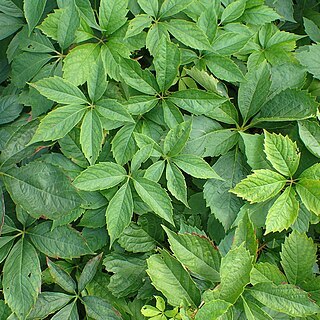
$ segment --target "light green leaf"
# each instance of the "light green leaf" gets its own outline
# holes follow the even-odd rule
[[[56,219],[76,208],[81,204],[81,199],[76,190],[72,185],[68,177],[64,174],[62,170],[55,166],[39,161],[34,161],[22,167],[9,170],[4,178],[4,183],[14,202],[18,204],[32,216],[38,218],[43,215],[44,216],[51,219]]]
[[[181,42],[185,45],[194,49],[212,51],[208,38],[206,35],[195,23],[184,20],[176,19],[171,19],[166,25],[168,30],[177,40]],[[172,2],[172,0],[169,1]]]
[[[25,319],[30,312],[35,303],[41,288],[41,273],[40,262],[36,250],[29,242],[22,238],[13,247],[4,263],[2,284],[4,297],[6,302],[19,319]]]
[[[162,108],[164,117],[164,121],[169,128],[170,129],[172,129],[178,125],[178,124],[183,122],[184,120],[183,116],[181,112],[178,107],[174,105],[174,104],[163,100],[162,103]]]
[[[33,0],[24,0],[24,6],[23,4],[24,14],[25,16],[28,24],[29,30],[29,34],[31,34],[31,33],[34,28],[38,23],[44,11],[46,4],[47,0],[38,0],[36,4]]]
[[[121,187],[110,201],[106,211],[106,220],[108,232],[110,236],[110,248],[114,241],[120,237],[126,227],[130,224],[133,213],[133,202],[131,190],[129,183],[127,182]]]
[[[293,188],[290,186],[285,189],[285,190],[276,200],[269,210],[266,221],[266,234],[270,232],[280,232],[289,228],[294,223],[297,218],[299,210],[299,203],[296,198],[296,194]]]
[[[168,101],[170,101],[177,105],[180,108],[196,115],[202,115],[200,114],[208,115],[225,102],[227,101],[227,98],[223,97],[211,92],[208,92],[196,89],[189,89],[187,90],[183,90],[175,92],[169,96]]]
[[[84,290],[87,284],[89,284],[95,276],[101,261],[103,253],[100,254],[94,257],[87,262],[80,275],[78,282],[78,291],[80,292]]]
[[[95,110],[102,116],[107,119],[113,121],[134,122],[133,118],[131,116],[125,107],[119,103],[115,100],[111,99],[103,99],[99,101],[98,101],[96,107],[95,105]]]
[[[132,20],[130,20],[127,31],[125,37],[125,38],[129,38],[137,35],[141,33],[145,28],[149,28],[151,26],[152,22],[152,17],[146,14],[138,14],[140,15],[136,15]]]
[[[51,314],[61,309],[68,303],[69,303],[73,296],[65,294],[66,293],[56,292],[43,292],[39,294],[37,301],[28,317],[28,319],[43,319],[47,317]]]
[[[299,134],[301,139],[304,143],[307,149],[313,154],[317,157],[320,158],[320,126],[318,122],[309,120],[301,120],[303,121],[298,121],[299,130]]]
[[[130,114],[134,115],[138,115],[146,113],[151,110],[156,106],[158,102],[158,98],[152,96],[138,95],[140,96],[135,96],[131,97],[126,101],[122,101],[122,103],[127,109]]]
[[[100,4],[99,13],[99,21],[101,26],[108,36],[112,34],[120,28],[125,24],[127,20],[126,16],[128,11],[127,7],[128,5],[128,0],[102,0]]]
[[[164,143],[164,153],[170,157],[174,156],[179,154],[180,152],[184,147],[189,138],[191,130],[192,122],[190,119],[189,121],[183,122],[179,124],[174,128],[169,131],[165,138]]]
[[[162,37],[166,37],[170,41],[170,37],[166,26],[164,22],[159,22],[157,23],[152,25],[147,34],[146,41],[146,46],[152,56],[154,54],[158,47],[159,42]]]
[[[285,276],[279,269],[276,265],[266,262],[259,262],[261,263],[255,264],[255,265],[251,272],[250,279],[250,281],[252,285],[256,285],[258,283],[263,283],[268,282],[273,283],[277,285],[279,285],[287,282],[287,280]]]
[[[242,20],[248,23],[256,25],[263,25],[271,22],[278,19],[281,19],[281,16],[278,14],[271,8],[265,5],[261,5],[259,6],[255,6],[246,10],[245,11],[241,18],[241,20]]]
[[[245,77],[245,81],[240,84],[238,102],[240,111],[243,117],[245,123],[254,115],[260,110],[262,106],[265,102],[267,98],[271,84],[269,67],[267,63],[264,63],[256,69],[253,69],[248,72]]]
[[[158,9],[159,3],[158,5],[158,0],[137,0],[138,3],[142,9],[142,10],[148,14],[153,17],[157,17],[158,16],[158,12],[159,8]]]
[[[271,320],[274,319],[259,306],[255,303],[250,300],[246,300],[242,295],[242,301],[246,317],[249,320]]]
[[[79,88],[78,88],[70,82],[60,77],[53,77],[42,79],[34,83],[30,84],[30,85],[38,90],[43,96],[58,103],[65,104],[86,104],[87,100],[86,98]]]
[[[252,123],[255,123],[263,121],[288,121],[301,120],[309,118],[314,116],[317,111],[318,105],[312,96],[305,91],[294,89],[286,89],[273,97],[264,104],[261,109],[260,113],[253,119]]]
[[[302,51],[296,54],[297,58],[301,64],[307,68],[307,71],[311,73],[315,78],[320,79],[320,63],[318,58],[320,53],[320,44],[315,44],[317,45],[308,46],[308,50],[306,50]]]
[[[244,80],[244,77],[242,72],[235,62],[231,59],[228,57],[223,56],[218,54],[209,54],[204,57],[206,64],[209,69],[217,78],[230,82],[240,82]]]
[[[156,49],[154,53],[154,58],[153,62],[155,69],[156,73],[156,77],[160,90],[164,92],[169,89],[172,85],[177,76],[179,71],[180,59],[180,52],[177,45],[167,40],[167,38],[163,36],[160,40]],[[166,1],[172,1],[168,0]]]
[[[221,318],[227,311],[227,310],[233,305],[223,300],[216,299],[205,303],[198,311],[196,314],[195,320],[204,320],[202,319],[211,320],[215,320]]]
[[[72,83],[76,86],[84,84],[91,77],[90,75],[92,71],[92,65],[95,64],[100,52],[100,46],[96,43],[87,43],[75,47],[75,48],[70,51],[64,60],[63,68],[63,72],[64,78]]]
[[[163,226],[164,230],[166,231],[171,249],[175,256],[188,270],[206,280],[213,282],[220,282],[220,254],[217,248],[213,244],[209,238],[195,234],[175,234],[169,229]]]
[[[154,77],[151,72],[147,69],[143,70],[138,62],[133,60],[127,59],[120,59],[120,72],[121,76],[126,83],[133,88],[143,93],[151,95],[156,95],[159,90],[157,83]]]
[[[314,179],[302,178],[296,185],[296,190],[307,209],[313,212],[318,215],[320,215],[320,182],[319,178]]]
[[[86,111],[87,107],[82,105],[67,105],[69,106],[60,107],[48,113],[41,121],[33,137],[28,145],[41,141],[52,141],[60,139],[64,137],[79,123]]]
[[[185,179],[182,173],[176,165],[172,163],[168,162],[166,168],[166,173],[167,187],[170,192],[174,197],[180,201],[185,204],[185,206],[189,207],[187,199],[187,187]]]
[[[78,12],[74,3],[70,2],[69,4],[65,6],[62,10],[61,17],[60,16],[57,32],[57,40],[61,48],[64,49],[68,48],[74,42],[77,29],[80,27],[80,18]]]
[[[149,206],[152,211],[160,217],[172,224],[173,224],[172,210],[172,206],[171,201],[166,191],[157,183],[153,181],[149,180],[145,178],[136,178],[132,181],[134,182],[134,186],[138,194],[145,203]]]
[[[89,26],[94,28],[100,30],[100,28],[97,24],[95,18],[94,12],[91,6],[90,0],[75,0],[75,3],[79,11],[81,16],[86,22]]]
[[[114,307],[103,299],[93,296],[86,296],[82,298],[83,300],[87,315],[91,318],[94,319],[100,320],[104,319],[113,320],[121,320],[122,318],[120,314],[117,310],[114,309]]]
[[[147,261],[148,267],[147,272],[151,280],[154,287],[158,290],[162,292],[172,306],[179,306],[185,300],[194,307],[199,305],[201,297],[199,290],[188,273],[178,261],[173,257],[169,255],[166,251],[162,250],[160,254],[152,255]]]
[[[50,319],[52,320],[79,320],[79,317],[77,309],[76,301],[73,301],[73,302],[67,305],[63,308]]]
[[[224,10],[221,17],[221,22],[224,23],[228,23],[238,19],[240,17],[241,17],[245,10],[246,6],[246,0],[237,0],[232,2],[224,9]]]
[[[73,185],[77,188],[82,190],[91,191],[101,190],[111,188],[117,185],[123,181],[127,175],[126,170],[121,166],[115,163],[111,162],[101,162],[97,164],[89,167],[85,170],[81,172],[81,174],[74,180]]]
[[[149,159],[152,154],[153,149],[153,145],[152,144],[148,144],[140,149],[133,157],[131,163],[131,172],[137,171],[145,161]]]
[[[80,136],[80,141],[82,148],[84,154],[90,164],[91,165],[95,164],[96,160],[97,160],[102,147],[102,143],[104,138],[102,125],[98,114],[95,109],[90,109],[85,115],[82,122]]]
[[[165,0],[160,7],[159,18],[171,17],[180,12],[189,6],[194,0]]]
[[[196,178],[205,179],[214,179],[223,180],[209,165],[207,162],[200,157],[194,155],[188,154],[181,154],[175,156],[171,158],[174,163],[181,169],[192,176]]]
[[[52,223],[48,221],[49,222],[44,222],[37,225],[32,229],[28,233],[30,237],[32,242],[37,249],[49,257],[66,259],[70,259],[79,257],[83,255],[89,254],[93,254],[92,250],[88,246],[87,242],[79,232],[69,226],[60,226],[52,230],[51,231]]]
[[[317,258],[316,257],[317,248],[312,239],[308,238],[306,234],[302,234],[294,230],[285,240],[284,244],[282,246],[282,250],[280,254],[281,258],[281,264],[290,283],[303,287],[304,282],[312,278],[313,274],[313,267],[316,263]]]
[[[122,165],[126,164],[129,160],[131,160],[137,150],[135,142],[133,135],[133,131],[135,130],[135,124],[129,124],[124,126],[117,132],[112,141],[112,152],[115,159],[118,164]]]
[[[262,284],[257,284],[250,290],[250,294],[260,302],[269,308],[273,310],[287,314],[293,317],[303,317],[317,313],[320,311],[320,309],[308,296],[307,292],[303,291],[292,285],[287,284],[281,285],[275,285],[271,283],[260,283]]]
[[[64,270],[58,265],[54,263],[49,259],[47,257],[47,264],[51,275],[55,283],[61,287],[61,288],[70,293],[75,293],[76,291],[76,287],[77,287],[75,282],[68,273]]]
[[[269,170],[262,169],[260,170],[253,170],[254,173],[250,175],[239,183],[232,189],[229,191],[244,199],[250,201],[250,203],[262,202],[272,198],[278,194],[283,188],[285,186],[286,180],[283,176],[273,171]]]
[[[299,165],[300,158],[300,154],[298,150],[296,142],[293,142],[288,136],[284,136],[280,134],[270,133],[264,131],[265,136],[264,143],[264,150],[266,154],[267,158],[275,169],[282,174],[286,176],[292,177],[296,171]]]
[[[229,302],[233,304],[235,303],[244,290],[246,285],[250,283],[250,273],[252,269],[253,265],[253,259],[248,250],[246,250],[244,244],[236,248],[232,249],[221,259],[220,275],[221,281],[219,286],[213,291],[216,298]]]
[[[162,161],[158,161],[153,164],[147,168],[146,172],[145,170],[144,178],[157,182],[159,181],[162,175],[165,168],[165,162],[163,159]]]
[[[251,37],[252,36],[244,33],[231,32],[227,31],[227,32],[223,33],[217,37],[216,38],[213,42],[212,45],[212,50],[210,51],[213,51],[218,54],[222,55],[227,56],[234,54],[240,51],[247,43]]]

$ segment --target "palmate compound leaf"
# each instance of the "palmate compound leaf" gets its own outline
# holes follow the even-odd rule
[[[176,258],[190,271],[204,279],[213,282],[219,282],[220,278],[220,254],[218,250],[210,240],[211,239],[195,234],[176,234],[164,226],[163,227],[168,236],[170,246]]]
[[[148,267],[147,272],[151,280],[154,287],[158,290],[162,292],[172,306],[180,306],[183,301],[185,301],[195,307],[199,305],[201,298],[199,290],[189,274],[177,260],[163,249],[160,254],[152,255],[147,261]]]
[[[68,213],[72,210],[80,206],[82,200],[76,190],[71,184],[69,179],[60,168],[44,162],[36,161],[38,162],[31,162],[25,166],[18,168],[14,168],[6,172],[4,178],[4,183],[14,202],[19,205],[30,214],[34,217],[44,216],[51,219],[56,219]]]
[[[3,292],[6,302],[14,313],[17,315],[18,319],[26,319],[36,301],[37,297],[40,292],[41,284],[41,270],[38,255],[34,247],[24,238],[22,238],[14,245],[5,262],[3,269],[3,278],[2,282],[3,288]]]
[[[280,134],[269,133],[265,130],[264,148],[267,158],[275,169],[282,174],[289,177],[292,177],[296,171],[299,165],[300,158],[300,154],[298,150],[296,142],[293,142],[288,136],[284,136]]]
[[[281,175],[273,171],[265,169],[255,170],[254,169],[254,173],[250,175],[235,186],[230,192],[234,193],[238,196],[253,203],[262,202],[272,198],[278,194],[282,190],[286,183],[286,179]]]
[[[320,310],[319,306],[309,298],[308,293],[300,289],[293,285],[287,284],[276,285],[272,283],[258,283],[250,290],[250,294],[261,303],[271,309],[280,312],[287,314],[293,317],[304,317],[318,313]]]
[[[307,149],[313,154],[317,157],[320,158],[320,126],[318,122],[316,121],[307,120],[303,120],[298,122],[299,130],[299,134],[301,139],[304,143]]]
[[[89,167],[86,170],[82,171],[80,175],[74,180],[73,184],[76,188],[87,191],[93,191],[106,189],[111,188],[117,185],[123,181],[127,175],[126,170],[121,166],[115,163],[111,162],[101,162],[97,164]]]
[[[297,285],[303,288],[304,281],[311,279],[313,275],[313,267],[316,263],[317,257],[316,258],[317,247],[311,238],[308,238],[306,234],[293,231],[285,240],[284,244],[282,246],[282,250],[280,254],[281,258],[281,264],[290,283]]]

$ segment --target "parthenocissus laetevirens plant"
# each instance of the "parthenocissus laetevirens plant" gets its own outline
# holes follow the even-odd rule
[[[0,320],[177,320],[261,320],[320,319],[320,279],[317,261],[320,231],[320,126],[319,122],[320,80],[320,4],[317,0],[0,0],[0,271]]]

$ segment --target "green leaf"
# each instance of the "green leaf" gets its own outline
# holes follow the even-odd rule
[[[303,17],[303,22],[305,31],[308,35],[312,41],[316,42],[320,42],[320,29],[318,25],[313,21],[307,18]]]
[[[299,165],[300,158],[300,154],[298,150],[296,142],[293,142],[288,136],[284,136],[280,134],[270,133],[264,131],[265,136],[264,143],[264,150],[266,154],[267,158],[275,169],[282,174],[286,176],[292,177],[296,171]]]
[[[182,202],[185,206],[189,207],[187,197],[187,187],[185,179],[182,173],[176,165],[172,163],[168,162],[166,167],[166,171],[167,187],[171,194],[177,199]]]
[[[181,154],[175,156],[171,158],[174,163],[181,169],[192,176],[196,178],[205,179],[212,179],[223,180],[209,165],[207,162],[200,157],[194,155],[188,154]]]
[[[299,134],[301,139],[308,150],[317,157],[320,158],[320,126],[317,121],[305,120],[301,120],[303,121],[298,121],[299,130]]]
[[[287,284],[281,285],[275,285],[271,283],[260,283],[262,284],[257,284],[250,290],[250,294],[260,302],[269,308],[273,310],[287,314],[293,317],[303,317],[314,314],[319,312],[320,308],[309,298],[307,292],[303,291],[292,285]]]
[[[148,252],[154,250],[156,246],[156,243],[154,239],[140,226],[132,222],[123,232],[119,239],[118,238],[118,242],[126,251],[135,253],[140,252]]]
[[[238,19],[240,17],[241,17],[245,10],[246,6],[246,0],[237,0],[232,2],[225,8],[225,9],[222,14],[221,19],[221,23],[228,23]]]
[[[165,0],[162,4],[160,8],[159,17],[160,18],[170,17],[182,11],[190,5],[194,0]]]
[[[225,301],[217,299],[218,300],[213,300],[205,303],[198,311],[195,318],[196,320],[200,320],[204,319],[209,320],[215,320],[221,318],[227,311],[227,310],[233,305]]]
[[[280,254],[281,258],[281,264],[290,283],[303,287],[304,282],[312,278],[313,274],[313,267],[316,263],[317,258],[316,257],[317,248],[312,239],[308,238],[306,234],[302,234],[294,230],[285,240],[284,244],[282,246],[282,250]]]
[[[117,132],[112,141],[112,152],[115,159],[118,164],[122,165],[126,164],[129,160],[131,160],[134,155],[136,151],[136,146],[135,141],[133,136],[133,132],[135,129],[135,124],[129,124],[124,126]]]
[[[136,15],[132,20],[130,20],[127,31],[125,37],[125,38],[129,38],[137,35],[141,33],[145,28],[149,28],[151,26],[152,22],[152,17],[146,14],[138,14],[140,15]]]
[[[83,190],[90,191],[101,190],[111,188],[117,185],[123,181],[127,175],[126,170],[121,166],[115,163],[111,162],[101,162],[97,164],[89,167],[86,170],[82,171],[80,175],[74,180],[73,185],[77,188]]]
[[[295,89],[286,89],[273,97],[264,104],[261,109],[260,113],[253,119],[253,123],[264,121],[288,121],[301,120],[309,118],[315,116],[318,105],[313,98],[307,92]]]
[[[95,110],[103,117],[109,120],[113,121],[134,122],[133,118],[131,116],[125,107],[123,106],[115,100],[111,99],[103,99],[99,101],[98,101],[96,107],[95,105]]]
[[[102,125],[98,114],[95,109],[90,109],[85,115],[82,122],[80,136],[80,143],[82,147],[82,151],[90,164],[91,165],[95,164],[99,156],[101,150],[104,137]]]
[[[19,103],[18,96],[14,95],[8,95],[0,98],[0,116],[1,114],[0,124],[5,124],[11,122],[17,118],[20,114],[23,108],[23,105]]]
[[[176,19],[171,19],[166,25],[168,30],[177,40],[181,42],[185,45],[194,49],[201,50],[207,50],[212,51],[209,41],[206,35],[195,23],[184,20]],[[172,2],[172,0],[169,1]]]
[[[253,266],[252,262],[253,259],[248,250],[246,250],[244,244],[236,248],[232,249],[221,259],[220,275],[221,281],[219,286],[214,290],[214,294],[216,298],[229,302],[234,304],[243,292],[246,285],[250,283],[250,273]]]
[[[154,53],[154,58],[153,63],[155,68],[156,74],[156,79],[158,84],[161,91],[164,92],[169,89],[172,85],[177,76],[179,71],[180,61],[180,52],[178,46],[167,40],[167,38],[163,36],[160,40],[156,49]],[[168,1],[173,1],[171,0],[165,0]]]
[[[4,264],[2,284],[4,297],[6,302],[19,319],[25,319],[30,312],[35,303],[41,288],[41,272],[40,263],[36,249],[22,237],[14,246],[10,252]]]
[[[33,137],[28,145],[41,141],[52,141],[60,139],[64,137],[79,123],[86,111],[88,107],[81,105],[67,105],[69,106],[60,107],[48,113],[41,121]]]
[[[179,262],[165,251],[162,249],[161,254],[152,255],[147,261],[148,267],[147,272],[151,280],[153,285],[157,290],[161,291],[168,301],[172,306],[179,306],[184,301],[185,301],[195,307],[199,305],[201,298],[199,290],[188,273]]]
[[[0,15],[0,40],[2,40],[6,38],[17,31],[18,30],[23,26],[23,23],[21,19],[11,16],[1,12]]]
[[[251,37],[252,36],[244,33],[231,32],[227,31],[227,32],[223,33],[217,37],[215,39],[212,44],[212,50],[210,51],[213,51],[218,54],[226,56],[232,55],[240,51],[247,43]]]
[[[240,84],[238,101],[241,114],[242,114],[244,123],[245,123],[254,115],[260,110],[262,106],[265,102],[268,95],[271,84],[269,67],[267,63],[264,63],[256,69],[251,70],[247,73],[245,77],[245,81]]]
[[[241,18],[241,20],[242,20],[248,23],[256,25],[263,25],[271,22],[278,19],[281,19],[281,16],[278,14],[271,8],[265,5],[261,5],[259,6],[255,6],[246,10],[245,11]]]
[[[121,320],[122,318],[119,312],[113,308],[113,306],[104,300],[98,297],[90,296],[86,296],[82,298],[83,300],[87,315],[90,317],[94,319],[107,319],[105,318],[112,320]]]
[[[175,234],[169,229],[163,226],[164,229],[167,234],[170,247],[175,256],[188,270],[206,280],[213,282],[220,282],[220,254],[218,250],[210,240],[209,238],[195,234]]]
[[[76,301],[73,301],[73,302],[67,305],[63,308],[50,319],[54,320],[78,320],[79,318],[79,317],[77,309]]]
[[[145,12],[153,17],[157,17],[158,16],[158,12],[159,8],[158,9],[159,3],[158,5],[158,0],[137,0],[138,3],[144,12]]]
[[[120,72],[121,76],[126,83],[133,88],[143,93],[151,95],[156,95],[159,90],[158,86],[154,77],[151,72],[147,69],[142,69],[138,62],[133,60],[127,59],[120,59]]]
[[[146,172],[145,170],[144,178],[157,182],[159,181],[162,175],[165,168],[165,162],[163,159],[162,161],[158,161],[153,164],[147,168]]]
[[[128,11],[127,7],[128,5],[128,0],[102,0],[100,4],[99,13],[99,19],[100,25],[106,33],[107,35],[111,35],[125,24],[127,20],[126,16]]]
[[[158,102],[158,98],[152,96],[138,95],[140,96],[136,96],[130,97],[127,101],[123,101],[122,103],[127,109],[130,114],[134,115],[138,115],[146,113],[151,110],[156,106]]]
[[[69,178],[58,167],[42,162],[38,161],[36,162],[32,162],[22,167],[9,170],[4,178],[5,185],[13,200],[17,204],[18,204],[25,210],[34,217],[44,216],[51,219],[56,219],[76,208],[81,204],[81,199],[76,190],[71,184]]]
[[[211,212],[222,224],[226,231],[228,230],[235,220],[239,211],[243,204],[243,201],[235,195],[228,191],[244,178],[246,177],[247,173],[245,158],[238,149],[236,149],[219,158],[217,162],[213,166],[213,168],[225,181],[219,181],[215,179],[209,180],[204,184],[204,197],[206,201],[206,205],[210,208]]]
[[[152,211],[160,217],[167,221],[171,224],[174,224],[172,214],[173,216],[171,200],[166,191],[157,183],[151,180],[144,178],[136,178],[132,181],[134,182],[134,186],[138,194],[143,201],[149,206]]]
[[[286,180],[283,176],[273,171],[269,170],[262,169],[260,170],[253,170],[254,173],[250,175],[239,183],[232,189],[229,191],[244,199],[250,201],[250,203],[262,202],[272,198],[276,196],[283,188],[285,186]]]
[[[61,48],[64,49],[68,48],[72,43],[74,43],[75,38],[77,29],[80,27],[80,18],[78,12],[74,3],[70,2],[69,4],[65,6],[62,10],[61,17],[60,16],[57,32],[57,40],[60,45]]]
[[[300,51],[302,52],[297,53],[297,57],[300,63],[307,68],[307,71],[311,73],[315,78],[320,79],[320,64],[318,58],[318,57],[320,53],[320,44],[315,44],[317,45],[308,46],[308,50]]]
[[[94,257],[87,262],[80,275],[78,282],[78,291],[80,292],[84,290],[87,284],[89,284],[95,276],[101,261],[103,253],[100,254]]]
[[[248,320],[272,320],[271,316],[267,313],[259,306],[255,303],[254,303],[250,300],[246,300],[242,295],[242,301],[245,313],[246,316]]]
[[[70,259],[79,257],[86,254],[91,254],[93,253],[89,247],[88,247],[87,243],[81,234],[77,231],[69,226],[60,226],[52,230],[51,231],[52,223],[48,221],[39,224],[32,229],[28,233],[30,237],[32,242],[37,249],[46,255],[50,257],[57,258]]]
[[[75,2],[76,6],[79,11],[81,16],[86,22],[89,26],[94,28],[100,30],[100,28],[97,24],[95,18],[94,12],[91,6],[90,0],[75,0]]]
[[[45,97],[58,103],[65,104],[86,104],[87,100],[83,93],[74,85],[70,82],[60,77],[55,76],[49,78],[43,79],[31,84],[31,86],[35,88]]]
[[[275,232],[279,231],[280,232],[288,228],[293,225],[297,218],[299,210],[299,203],[297,199],[296,200],[296,195],[294,189],[290,186],[285,189],[285,190],[276,200],[269,210],[266,221],[266,234],[270,232]]]
[[[26,18],[28,25],[29,29],[29,33],[30,35],[32,31],[36,25],[37,25],[40,20],[45,8],[47,1],[45,0],[38,0],[36,4],[31,0],[24,0],[23,11],[24,9],[24,14]]]
[[[73,296],[58,292],[43,292],[39,294],[37,301],[28,317],[28,319],[43,319],[47,317],[51,314],[61,309],[68,303],[69,303]]]
[[[225,102],[227,101],[227,99],[214,93],[210,92],[206,92],[201,90],[195,89],[190,89],[186,90],[183,90],[175,92],[169,96],[168,101],[170,101],[177,105],[180,108],[196,115],[202,115],[200,114],[208,115]]]
[[[145,270],[147,266],[146,263],[145,256],[141,256],[123,255],[113,252],[112,254],[107,255],[103,261],[103,264],[108,272],[113,272],[114,274],[110,277],[110,282],[107,287],[112,293],[112,294],[118,298],[127,296],[135,292],[142,287],[146,274]]]
[[[170,157],[174,156],[179,154],[184,147],[189,138],[191,130],[192,123],[191,119],[190,121],[186,121],[179,124],[174,128],[169,131],[165,138],[164,143],[164,153]]]
[[[257,264],[255,264],[255,265],[251,272],[250,278],[251,280],[250,281],[252,285],[256,285],[258,283],[266,283],[264,282],[270,283],[268,282],[278,285],[288,282],[285,276],[279,269],[276,265],[266,262],[261,262]]]
[[[75,47],[75,48],[70,51],[64,60],[63,69],[63,75],[65,79],[72,83],[76,86],[83,84],[91,78],[92,66],[95,64],[100,53],[100,46],[96,43],[87,43]]]
[[[75,282],[68,273],[56,264],[51,261],[51,260],[47,258],[47,264],[51,275],[55,283],[61,287],[61,288],[70,293],[75,293],[76,291],[76,284]]]
[[[121,187],[110,201],[106,211],[106,220],[108,232],[110,236],[110,248],[114,241],[120,237],[126,227],[130,224],[133,213],[133,202],[131,189],[128,181]]]
[[[211,72],[218,78],[229,82],[239,82],[243,81],[244,77],[242,72],[235,62],[231,59],[227,57],[217,54],[209,54],[204,57],[206,64]]]

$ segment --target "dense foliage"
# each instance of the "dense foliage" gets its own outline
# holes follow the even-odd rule
[[[223,319],[318,319],[320,312],[320,280],[317,255],[320,231],[320,127],[319,123],[320,71],[320,4],[315,0],[51,0],[0,0],[0,213],[1,229],[0,246],[1,280],[0,319],[49,319],[58,320],[95,319],[109,320]]]

